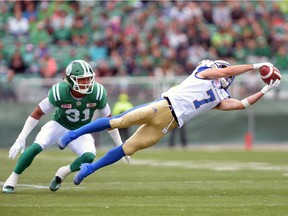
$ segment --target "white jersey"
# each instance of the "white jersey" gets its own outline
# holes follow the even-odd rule
[[[208,60],[201,61],[197,67],[189,77],[187,78],[179,85],[170,89],[166,92],[162,93],[161,97],[167,97],[170,101],[173,109],[178,121],[179,127],[181,127],[192,118],[200,114],[212,109],[216,106],[223,100],[230,97],[229,96],[228,92],[220,87],[220,83],[218,79],[210,80],[204,79],[197,77],[197,73],[198,73],[208,68],[213,68],[217,67],[213,61]]]

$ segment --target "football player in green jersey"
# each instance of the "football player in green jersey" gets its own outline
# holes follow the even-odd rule
[[[55,144],[60,137],[70,130],[76,129],[90,122],[96,110],[98,110],[102,116],[111,116],[111,112],[110,107],[107,102],[107,94],[106,90],[101,84],[94,82],[94,73],[92,67],[86,62],[82,60],[74,60],[66,67],[66,76],[63,82],[58,83],[52,86],[48,93],[48,97],[41,101],[36,107],[27,119],[19,135],[9,152],[9,158],[14,159],[20,151],[22,153],[18,160],[13,172],[4,183],[3,188],[3,193],[13,193],[17,184],[19,178],[22,173],[32,162],[35,157],[45,149]],[[82,163],[91,163],[94,159],[96,155],[96,149],[91,134],[86,134],[73,141],[69,145],[70,149],[79,156],[70,164],[59,168],[50,184],[50,191],[57,191],[60,187],[64,179],[71,173],[79,170]],[[48,121],[41,129],[34,141],[24,152],[25,146],[25,141],[27,137],[37,124],[42,116],[54,109],[56,107],[52,120]],[[108,132],[116,146],[121,145],[122,141],[118,129],[108,130]],[[129,162],[130,158],[126,157],[122,159]]]

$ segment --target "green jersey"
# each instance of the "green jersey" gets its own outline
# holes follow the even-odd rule
[[[97,109],[103,109],[107,102],[107,94],[106,90],[102,85],[98,83],[94,83],[94,88],[92,93],[86,95],[82,98],[76,98],[71,94],[69,85],[67,82],[63,81],[52,86],[48,94],[48,98],[50,103],[58,109],[55,111],[52,119],[59,123],[64,127],[70,130],[76,129],[90,122],[94,114]]]

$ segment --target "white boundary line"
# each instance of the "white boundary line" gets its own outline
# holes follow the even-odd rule
[[[288,165],[273,165],[269,163],[253,162],[247,162],[227,161],[223,162],[213,161],[206,161],[202,162],[196,161],[172,161],[166,162],[168,161],[146,160],[142,160],[134,159],[131,165],[143,165],[159,167],[173,167],[191,169],[206,169],[218,171],[231,171],[246,170],[267,171],[279,171],[288,172]]]

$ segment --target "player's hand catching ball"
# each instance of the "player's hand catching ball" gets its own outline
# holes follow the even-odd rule
[[[280,80],[276,79],[278,80],[272,80],[271,79],[270,84],[265,85],[261,91],[264,95],[270,91],[272,89],[276,87],[280,84]]]

